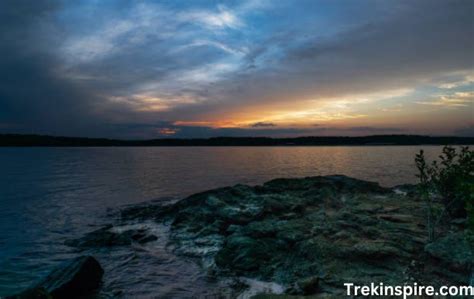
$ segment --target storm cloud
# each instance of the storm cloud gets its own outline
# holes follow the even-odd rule
[[[48,16],[58,8],[56,3],[49,1],[2,1],[0,5],[0,83],[0,121],[4,127],[14,130],[35,132],[36,130],[55,133],[61,128],[67,125],[69,129],[63,133],[74,132],[76,127],[87,121],[93,105],[98,99],[73,82],[63,79],[54,72],[59,63],[50,49],[58,42],[50,30],[54,30],[54,26],[47,20]]]

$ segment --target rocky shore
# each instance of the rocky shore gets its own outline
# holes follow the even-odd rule
[[[435,242],[429,243],[427,237],[425,203],[420,199],[415,186],[382,187],[377,184],[340,175],[290,179],[276,179],[259,186],[239,185],[201,192],[166,206],[154,204],[130,207],[120,211],[117,225],[109,225],[89,233],[78,239],[66,241],[66,245],[82,249],[94,247],[127,246],[136,243],[160,242],[160,237],[145,228],[133,229],[122,229],[124,224],[151,223],[166,224],[169,228],[169,249],[182,256],[191,257],[203,267],[210,277],[229,280],[235,297],[246,298],[256,295],[260,298],[279,296],[300,296],[323,297],[329,295],[342,296],[345,291],[344,283],[348,282],[360,285],[382,282],[386,285],[401,285],[416,282],[420,285],[472,285],[473,257],[472,246],[464,232],[465,220],[457,219],[439,225]],[[55,277],[59,277],[59,281],[67,281],[65,274],[49,276],[48,283],[38,284],[34,290],[47,291],[54,298],[66,298],[54,295]],[[87,289],[95,287],[102,274],[100,269],[97,276],[92,275],[94,282],[88,285]],[[257,295],[262,291],[275,293],[271,295]],[[55,273],[72,273],[68,269]],[[26,295],[16,298],[31,298]],[[96,264],[88,258],[89,264]]]
[[[210,275],[239,278],[249,278],[279,284],[285,294],[304,295],[343,294],[345,281],[363,285],[372,282],[396,285],[415,282],[426,285],[466,285],[470,283],[473,261],[472,249],[463,231],[464,220],[457,220],[441,225],[438,239],[430,244],[427,239],[425,206],[417,194],[415,186],[401,186],[393,188],[383,188],[376,183],[336,175],[295,179],[276,179],[259,186],[240,185],[212,190],[193,195],[170,206],[150,206],[126,209],[120,214],[123,220],[152,220],[171,224],[170,246],[177,254],[196,257]]]

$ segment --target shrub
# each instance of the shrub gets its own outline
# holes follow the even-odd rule
[[[428,211],[428,220],[429,236],[431,240],[434,238],[434,227],[446,214],[454,218],[465,217],[468,213],[468,220],[470,228],[474,228],[474,151],[470,151],[468,147],[462,147],[458,152],[455,147],[445,146],[442,151],[442,153],[439,157],[442,162],[434,161],[430,164],[427,164],[423,150],[415,156],[415,162],[419,172],[417,176],[420,180],[421,192],[427,203]],[[433,207],[433,203],[436,198],[439,198],[443,205],[444,209],[436,216]]]

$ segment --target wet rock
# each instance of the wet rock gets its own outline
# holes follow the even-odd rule
[[[120,246],[129,245],[133,242],[137,242],[141,244],[157,240],[157,237],[153,235],[148,233],[146,229],[131,229],[120,232],[114,231],[112,224],[104,227],[97,230],[93,231],[78,239],[68,240],[64,243],[69,246],[82,248],[93,247],[103,247]]]
[[[162,206],[158,204],[149,204],[145,205],[139,205],[126,208],[120,211],[120,217],[121,219],[126,221],[131,219],[136,220],[145,220],[152,219],[158,217],[158,216],[162,210]]]
[[[61,266],[55,270],[42,281],[38,284],[47,290],[53,298],[71,298],[79,295],[86,294],[100,286],[102,277],[104,272],[102,268],[96,259],[90,256],[81,256],[66,264]]]
[[[150,242],[155,241],[159,238],[154,235],[137,234],[132,236],[132,238],[136,241],[141,244],[144,244]]]
[[[392,188],[392,190],[396,193],[403,195],[409,196],[413,196],[417,194],[419,192],[419,188],[418,185],[408,184],[402,184],[404,185],[399,185]]]
[[[319,285],[319,277],[315,276],[313,277],[309,277],[301,280],[296,283],[296,286],[298,290],[297,293],[301,293],[304,295],[311,295],[317,293]]]
[[[256,187],[240,185],[212,190],[193,195],[174,204],[161,209],[159,219],[169,219],[171,223],[170,240],[177,253],[201,257],[212,273],[275,282],[288,288],[289,293],[300,295],[315,293],[341,295],[343,283],[349,281],[355,284],[365,284],[369,281],[378,281],[394,285],[402,285],[413,277],[432,285],[452,284],[461,280],[443,272],[442,264],[424,260],[424,250],[427,239],[425,213],[425,206],[416,196],[416,187],[404,186],[405,192],[396,192],[392,189],[381,187],[377,184],[338,175],[332,176],[311,177],[300,179],[277,179]],[[440,254],[428,246],[426,250],[439,259],[450,252],[447,246],[438,245]],[[466,266],[464,248],[456,262]],[[423,266],[412,268],[413,260]],[[470,273],[460,275],[468,280]]]
[[[42,298],[62,299],[77,298],[89,295],[100,286],[102,277],[104,272],[102,268],[96,259],[90,256],[82,256],[60,266],[54,270],[44,279],[35,286],[19,294],[6,298],[29,299],[44,299]]]
[[[474,264],[474,254],[472,246],[469,243],[466,236],[463,232],[459,232],[455,233],[450,233],[425,246],[425,251],[433,257],[437,259],[447,267],[453,270],[458,270],[469,271]]]

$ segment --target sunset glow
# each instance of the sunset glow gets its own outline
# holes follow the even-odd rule
[[[10,132],[32,132],[45,134],[86,135],[128,138],[239,136],[361,135],[386,134],[473,135],[474,105],[474,7],[471,1],[347,1],[342,5],[336,1],[282,1],[247,0],[243,1],[183,1],[79,2],[57,1],[57,5],[31,5],[31,13],[39,16],[31,19],[16,10],[7,10],[11,15],[4,17],[3,38],[2,68],[12,83],[1,88],[0,126]],[[26,40],[13,43],[15,36],[26,36]]]

